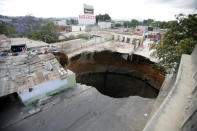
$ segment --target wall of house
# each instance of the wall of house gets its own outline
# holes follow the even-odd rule
[[[86,14],[84,15],[79,15],[78,22],[79,20],[79,25],[94,25],[96,22],[96,17],[94,15]]]
[[[98,26],[102,29],[107,29],[111,28],[111,22],[104,22],[100,21],[102,22],[98,22]]]
[[[71,72],[73,71],[68,71],[68,75],[67,75],[66,79],[57,78],[59,79],[57,79],[44,82],[29,88],[30,89],[25,89],[17,92],[19,96],[19,97],[24,104],[24,105],[28,105],[44,97],[59,93],[60,92],[66,90],[66,89],[76,87],[76,84],[75,73]]]

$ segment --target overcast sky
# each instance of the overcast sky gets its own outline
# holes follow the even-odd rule
[[[99,14],[107,13],[114,19],[127,19],[129,20],[134,18],[140,20],[146,19],[148,18],[152,18],[156,20],[173,20],[175,14],[182,13],[188,14],[189,13],[197,13],[197,0],[0,0],[0,15],[19,16],[23,16],[29,14],[31,14],[37,17],[78,17],[79,14],[83,14],[83,3],[88,4],[94,6],[95,14]]]

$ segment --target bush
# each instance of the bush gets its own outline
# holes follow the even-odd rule
[[[59,39],[58,39],[60,35],[60,32],[57,25],[56,25],[51,21],[49,21],[45,23],[43,27],[44,39],[45,42],[50,43],[59,42]]]
[[[17,37],[18,34],[19,36],[19,34],[16,29],[16,27],[10,26],[1,26],[0,29],[0,34],[4,34],[9,37]]]
[[[43,40],[43,33],[44,35],[43,31],[39,30],[35,30],[33,31],[32,31],[26,34],[26,37],[30,39],[37,40]]]
[[[179,66],[182,54],[191,54],[197,42],[197,18],[197,14],[193,14],[186,16],[182,14],[180,14],[176,17],[176,21],[174,21],[170,22],[169,27],[170,27],[168,31],[165,33],[164,38],[158,43],[160,44],[155,44],[150,48],[155,50],[154,51],[152,54],[152,56],[154,56],[160,60],[159,63],[159,65],[163,67],[166,71],[167,72],[175,71],[176,72]]]
[[[86,34],[79,34],[77,37],[77,38],[88,39],[90,38],[90,36]]]

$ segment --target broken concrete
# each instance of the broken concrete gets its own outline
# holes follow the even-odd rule
[[[44,130],[51,131],[60,131],[64,130],[69,131],[84,131],[82,130],[90,131],[94,130],[95,131],[105,130],[106,131],[131,131],[129,130],[141,131],[148,119],[152,106],[154,99],[144,98],[136,96],[132,96],[127,98],[116,99],[105,96],[99,93],[95,88],[81,85],[79,83],[77,87],[62,93],[58,96],[52,97],[55,99],[60,98],[59,102],[55,103],[55,105],[43,110],[40,112],[30,117],[26,117],[25,119],[19,120],[14,124],[8,125],[2,129],[5,131],[15,131],[19,130],[24,131],[26,130],[31,131],[36,131],[34,130],[40,131]],[[144,116],[145,113],[148,116]]]
[[[194,96],[193,101],[195,101],[196,95],[193,95],[192,92],[193,89],[196,81],[193,76],[192,74],[194,73],[194,69],[196,69],[196,57],[195,55],[195,60],[193,60],[195,52],[194,52],[192,56],[190,55],[183,54],[181,60],[178,72],[175,83],[165,99],[162,103],[158,110],[155,112],[153,116],[146,125],[144,129],[144,131],[164,131],[169,130],[167,131],[191,130],[193,131],[197,129],[197,128],[194,123],[189,120],[193,119],[193,121],[196,121],[196,115],[195,117],[193,113],[194,118],[190,117],[192,113],[190,112],[196,112],[196,108],[197,106],[196,104],[191,102],[191,100],[188,100],[188,96]],[[196,52],[197,48],[196,46],[195,50]],[[195,68],[193,68],[194,66],[195,64]],[[192,119],[187,119],[190,118]]]
[[[54,55],[50,53],[52,48],[46,43],[37,41],[33,41],[25,38],[10,38],[12,39],[2,37],[2,42],[1,53],[0,62],[0,83],[1,81],[0,88],[0,96],[5,96],[17,92],[20,98],[25,105],[27,105],[40,99],[46,96],[51,95],[66,89],[71,88],[76,86],[75,74],[71,71],[64,70],[57,60]],[[22,50],[20,46],[20,52],[12,52],[12,50],[6,48],[13,46],[11,45],[17,46],[22,44],[26,47]]]

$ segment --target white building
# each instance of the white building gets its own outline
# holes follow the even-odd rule
[[[79,25],[95,25],[96,23],[96,16],[94,16],[94,10],[93,6],[88,5],[84,4],[84,14],[83,15],[79,15],[78,22],[79,20]]]
[[[53,21],[54,23],[55,24],[59,26],[66,26],[67,25],[67,21],[65,20],[59,20],[57,21]]]
[[[85,31],[86,27],[84,26],[71,26],[72,30],[72,32]]]
[[[96,17],[94,15],[86,14],[84,15],[79,15],[79,25],[94,25],[96,22]]]
[[[99,20],[98,25],[101,29],[107,29],[111,28],[111,22],[108,22],[100,21]]]

